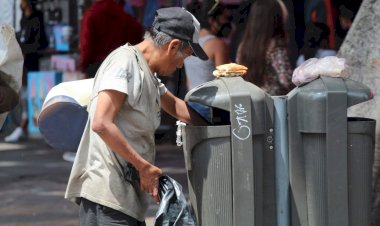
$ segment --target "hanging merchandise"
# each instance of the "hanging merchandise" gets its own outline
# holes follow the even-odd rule
[[[23,63],[24,61],[21,49],[16,39],[14,29],[9,25],[5,23],[0,23],[0,71],[2,72],[0,78],[0,83],[5,84],[12,89],[17,93],[18,93],[21,87],[22,74],[23,68]],[[7,112],[0,114],[0,128],[1,128],[6,117],[7,116]]]

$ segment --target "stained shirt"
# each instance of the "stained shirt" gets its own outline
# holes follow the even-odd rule
[[[129,176],[129,163],[113,151],[106,144],[91,128],[92,124],[91,120],[94,116],[98,99],[98,92],[105,90],[115,90],[126,94],[125,102],[115,118],[114,122],[136,152],[146,160],[153,164],[155,157],[155,146],[154,133],[160,124],[161,113],[160,97],[167,89],[162,89],[163,85],[151,72],[141,52],[133,46],[124,45],[111,53],[104,61],[96,74],[91,103],[88,108],[89,115],[73,166],[66,191],[65,198],[79,204],[81,197],[91,201],[124,213],[140,221],[144,221],[148,203],[148,195],[141,191],[139,184],[131,182]]]

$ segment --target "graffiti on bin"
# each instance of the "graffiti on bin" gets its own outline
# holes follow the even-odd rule
[[[233,128],[232,132],[234,136],[238,139],[243,141],[249,138],[251,134],[250,122],[248,121],[247,116],[247,112],[248,112],[242,104],[235,104],[234,107],[234,111],[236,115],[236,116],[237,128]]]

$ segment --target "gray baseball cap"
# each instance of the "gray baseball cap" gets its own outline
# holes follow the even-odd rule
[[[208,57],[202,48],[199,44],[199,38],[200,24],[198,20],[189,12],[183,8],[179,7],[170,7],[166,8],[161,8],[156,11],[156,19],[153,27],[159,31],[163,32],[171,36],[188,42],[193,50],[193,54],[203,60],[207,60]]]

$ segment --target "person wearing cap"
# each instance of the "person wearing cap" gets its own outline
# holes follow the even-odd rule
[[[158,190],[158,179],[163,174],[162,170],[154,165],[155,152],[154,133],[160,122],[160,116],[161,108],[179,120],[192,124],[204,124],[203,120],[186,105],[184,101],[176,97],[166,89],[157,76],[167,76],[172,74],[177,68],[181,68],[186,57],[193,54],[205,60],[207,56],[198,44],[199,23],[192,14],[182,8],[176,7],[157,9],[155,19],[151,28],[147,30],[142,42],[134,46],[127,43],[110,53],[101,65],[95,76],[91,100],[88,106],[89,117],[80,142],[69,179],[66,191],[65,198],[79,204],[80,225],[144,225],[145,215],[148,205],[149,196],[159,203]]]
[[[210,81],[214,79],[213,72],[217,66],[224,64],[230,63],[231,61],[229,57],[229,46],[225,41],[231,33],[232,27],[229,16],[230,16],[230,12],[226,6],[222,3],[210,1],[202,2],[197,0],[188,5],[188,9],[195,14],[200,21],[202,27],[200,31],[199,40],[200,44],[204,49],[209,58],[207,61],[200,60],[199,58],[191,56],[184,61],[187,81],[187,88],[190,90],[202,84]],[[211,121],[211,112],[209,107],[207,106],[192,102],[188,104],[208,121]]]

